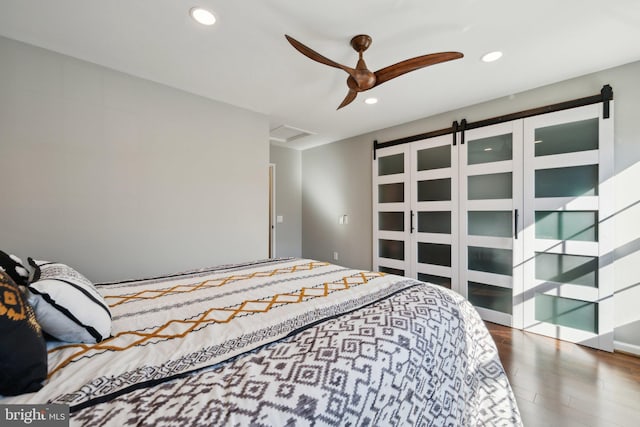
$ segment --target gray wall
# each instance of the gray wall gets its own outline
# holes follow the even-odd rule
[[[0,37],[0,201],[0,249],[20,255],[69,263],[95,282],[152,275],[211,265],[266,257],[268,252],[268,121],[265,116],[216,102],[85,62]]]
[[[275,166],[276,172],[275,197],[275,214],[283,219],[283,223],[276,223],[276,229],[275,256],[284,257],[290,256],[301,257],[302,251],[301,224],[301,151],[273,145],[270,149],[270,160]]]
[[[604,84],[611,84],[614,90],[615,106],[615,146],[616,250],[614,254],[615,264],[615,336],[617,349],[640,353],[640,312],[637,308],[640,298],[640,212],[640,192],[637,185],[640,179],[640,61],[521,93],[374,132],[304,151],[302,156],[303,176],[303,256],[329,261],[334,250],[342,254],[339,262],[349,266],[371,268],[372,243],[371,144],[376,139],[381,142],[447,127],[455,120],[465,118],[470,122],[598,93]],[[347,225],[339,225],[337,219],[341,213],[349,213],[352,221]]]
[[[302,252],[304,257],[330,262],[354,268],[371,269],[372,206],[371,201],[371,142],[364,136],[303,151],[302,156],[303,174],[302,197]],[[344,215],[348,215],[348,224],[339,224],[339,218]],[[338,252],[338,259],[334,260],[334,252]]]

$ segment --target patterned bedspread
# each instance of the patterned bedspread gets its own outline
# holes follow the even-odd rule
[[[113,338],[100,344],[60,346],[50,352],[50,380],[39,393],[18,397],[14,403],[68,403],[72,409],[72,425],[176,425],[352,426],[445,425],[449,426],[521,425],[517,406],[491,337],[473,307],[459,295],[446,289],[397,276],[353,270],[309,260],[285,259],[205,270],[164,278],[103,285],[99,287],[114,312]]]

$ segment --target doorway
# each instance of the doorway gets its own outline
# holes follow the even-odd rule
[[[269,215],[268,224],[269,228],[268,235],[268,258],[275,258],[275,164],[269,164],[269,200],[268,217]]]

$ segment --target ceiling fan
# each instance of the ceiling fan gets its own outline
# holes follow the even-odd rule
[[[293,47],[309,58],[320,63],[343,70],[350,75],[347,79],[348,93],[337,109],[341,108],[351,103],[356,97],[358,92],[363,92],[399,76],[424,67],[456,59],[462,58],[463,54],[459,52],[442,52],[429,54],[408,59],[373,72],[368,69],[363,58],[363,53],[371,44],[372,40],[370,36],[362,34],[352,38],[350,44],[359,53],[359,58],[355,68],[345,66],[327,58],[286,34],[286,38]]]

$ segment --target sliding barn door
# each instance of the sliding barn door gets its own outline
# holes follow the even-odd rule
[[[529,118],[525,121],[524,140],[526,173],[524,182],[525,206],[524,226],[525,250],[524,328],[530,331],[610,351],[613,346],[613,274],[612,270],[613,246],[613,116],[603,119],[603,103]]]
[[[373,268],[378,271],[407,276],[411,276],[410,223],[410,155],[409,144],[377,150],[376,159],[373,163],[373,234]]]
[[[452,145],[452,135],[446,135],[412,143],[411,158],[412,184],[411,193],[411,210],[410,214],[412,263],[415,272],[412,276],[419,280],[433,283],[450,288],[457,289],[458,281],[458,162],[457,147]]]
[[[373,165],[374,235],[374,269],[402,275],[448,287],[465,296],[486,320],[609,351],[613,349],[613,236],[615,216],[613,198],[613,104],[611,100],[607,105],[599,103],[468,130],[458,134],[455,145],[449,135],[378,149]]]
[[[522,120],[510,122],[466,131],[465,137],[466,141],[460,148],[460,291],[477,309],[483,319],[509,326],[522,327],[522,238],[521,234],[522,198],[522,151],[521,146]]]

